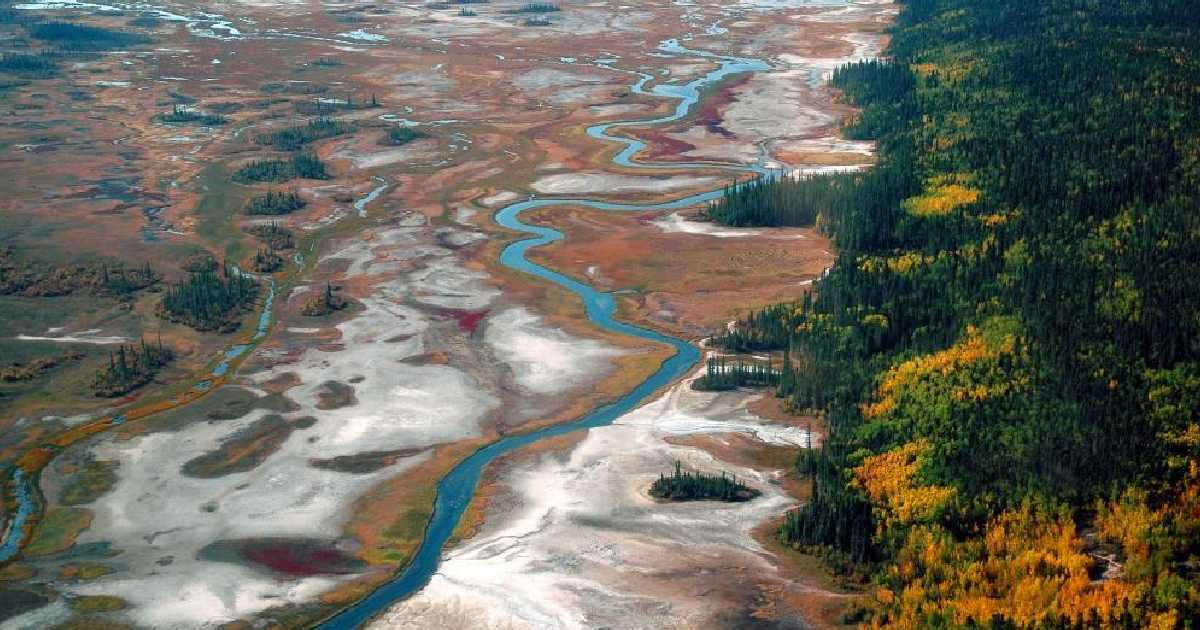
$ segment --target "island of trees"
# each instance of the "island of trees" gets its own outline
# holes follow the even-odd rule
[[[351,133],[355,130],[354,124],[350,122],[328,117],[320,117],[309,121],[304,125],[299,125],[258,135],[255,140],[258,144],[269,145],[281,150],[294,151],[302,149],[309,143],[323,139]]]
[[[399,125],[388,128],[387,132],[384,137],[380,140],[380,144],[392,146],[401,146],[419,139],[429,138],[428,134],[419,130],[407,126]]]
[[[160,316],[202,331],[216,330],[222,332],[232,332],[240,326],[242,314],[251,308],[258,294],[259,287],[256,281],[225,264],[217,271],[203,271],[191,273],[187,281],[168,287],[159,308]]]
[[[700,472],[684,472],[678,459],[671,475],[660,474],[659,478],[653,483],[649,491],[650,495],[656,498],[672,501],[684,501],[715,500],[727,502],[744,502],[761,495],[759,491],[738,482],[735,476],[727,476],[724,471],[719,475],[706,475]]]
[[[295,244],[294,233],[290,230],[273,222],[268,224],[261,224],[249,226],[243,229],[248,233],[254,236],[257,240],[265,245],[272,251],[281,251],[294,248]]]
[[[115,397],[123,395],[140,387],[151,381],[160,369],[171,362],[175,356],[171,350],[163,346],[160,338],[156,344],[148,344],[143,337],[139,345],[119,345],[117,350],[109,353],[107,365],[98,371],[93,380],[93,391],[97,397]]]
[[[229,121],[226,117],[220,114],[202,112],[188,107],[183,107],[179,105],[175,105],[171,112],[158,115],[156,118],[159,122],[168,123],[194,123],[207,126],[216,126],[225,124]]]
[[[332,284],[327,283],[320,294],[311,298],[302,306],[301,313],[306,316],[313,317],[317,317],[327,315],[347,308],[351,303],[342,296],[339,295]]]
[[[268,182],[282,182],[297,178],[323,180],[331,178],[326,169],[326,165],[315,155],[301,152],[287,159],[272,159],[256,160],[246,164],[236,170],[232,178],[237,182],[245,184]]]
[[[289,214],[303,208],[307,203],[294,191],[286,192],[268,191],[252,198],[244,208],[244,213],[248,215],[278,215]]]

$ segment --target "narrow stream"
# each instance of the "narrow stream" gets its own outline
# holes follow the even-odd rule
[[[604,330],[671,345],[676,351],[656,372],[617,401],[596,409],[576,421],[502,439],[470,455],[439,482],[432,517],[417,553],[402,574],[317,627],[326,630],[355,629],[396,602],[423,588],[437,570],[442,549],[471,501],[484,468],[496,458],[538,441],[585,429],[607,425],[638,406],[654,392],[683,376],[702,356],[692,343],[613,319],[616,305],[614,297],[526,259],[527,251],[562,239],[564,234],[554,229],[524,223],[519,216],[529,210],[553,206],[570,205],[612,211],[648,211],[681,209],[720,198],[720,189],[657,204],[626,204],[584,199],[552,198],[526,200],[502,208],[493,217],[499,225],[530,235],[503,248],[499,261],[507,267],[539,277],[575,293],[583,301],[588,319]],[[605,123],[588,128],[590,136],[626,145],[612,160],[620,166],[639,168],[722,168],[763,173],[768,171],[760,166],[733,167],[709,164],[644,164],[630,160],[646,146],[641,140],[608,134],[614,127],[662,124],[682,119],[700,99],[703,88],[738,73],[765,70],[770,66],[761,60],[732,58],[686,49],[671,39],[658,46],[661,52],[709,57],[720,62],[719,68],[685,85],[657,85],[648,92],[644,87],[653,77],[636,72],[641,77],[632,87],[633,92],[680,99],[674,113],[660,118]]]

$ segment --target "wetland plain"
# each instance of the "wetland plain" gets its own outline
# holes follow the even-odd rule
[[[833,67],[880,53],[894,6],[870,0],[563,2],[540,23],[522,2],[440,3],[205,1],[124,4],[65,1],[0,4],[8,55],[42,56],[53,66],[32,72],[2,64],[0,267],[0,354],[16,369],[49,356],[54,365],[0,383],[0,469],[5,472],[0,628],[171,628],[310,627],[396,580],[422,548],[443,478],[483,446],[570,423],[614,403],[629,407],[604,426],[533,440],[487,461],[459,507],[438,567],[402,599],[365,611],[375,628],[834,627],[846,595],[822,576],[781,558],[767,529],[805,495],[791,462],[821,439],[820,419],[786,414],[764,391],[698,392],[688,386],[698,368],[680,358],[683,345],[701,357],[704,338],[750,308],[800,296],[835,260],[828,239],[816,229],[731,230],[697,220],[696,213],[724,186],[760,173],[860,168],[871,163],[873,146],[839,138],[840,120],[853,113],[825,83]],[[762,493],[744,504],[656,504],[646,487],[676,461],[705,472],[729,471]],[[93,376],[142,341],[172,350],[172,360],[117,397],[97,397]],[[174,316],[164,300],[187,293],[200,275],[213,291],[246,278],[261,287],[241,304],[204,318]],[[50,37],[63,22],[137,37],[72,48]],[[144,286],[111,288],[113,269],[152,269]],[[505,252],[532,234],[551,238],[514,264]]]

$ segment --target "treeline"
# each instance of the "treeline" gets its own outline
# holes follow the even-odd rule
[[[706,475],[700,472],[682,472],[681,464],[677,459],[673,473],[668,476],[662,473],[649,490],[650,495],[656,498],[675,501],[717,500],[728,502],[741,502],[749,500],[760,495],[759,491],[738,482],[735,476],[727,476],[724,471],[719,475]]]
[[[62,59],[80,54],[90,54],[103,51],[152,43],[154,40],[146,35],[60,21],[42,21],[27,11],[16,11],[9,9],[0,9],[0,23],[11,24],[22,24],[29,37],[43,43],[41,50],[26,52],[6,52],[0,56],[0,72],[12,74],[31,79],[45,79],[56,75]]]
[[[841,89],[846,101],[853,105],[864,108],[843,129],[843,135],[850,139],[863,140],[879,138],[891,130],[895,121],[915,120],[919,111],[917,103],[914,99],[904,98],[888,101],[892,96],[912,94],[916,84],[916,78],[906,63],[893,59],[859,61],[837,68],[832,78],[833,84]]]
[[[139,291],[152,287],[158,283],[161,277],[146,263],[139,267],[130,267],[118,262],[97,262],[85,264],[54,266],[19,259],[11,248],[0,246],[0,295],[20,295],[28,297],[55,297],[85,292],[91,295],[127,299]]]
[[[159,308],[159,315],[174,322],[180,323],[201,331],[216,330],[222,332],[232,332],[239,327],[242,314],[253,305],[259,290],[258,282],[225,264],[217,271],[204,271],[192,273],[186,282],[168,287]]]
[[[331,178],[326,169],[325,165],[317,156],[312,154],[303,153],[295,155],[288,159],[274,159],[256,160],[244,165],[236,170],[233,176],[235,181],[246,184],[268,182],[282,182],[297,178],[323,180]]]
[[[56,74],[58,67],[58,56],[48,51],[43,51],[35,54],[23,53],[6,53],[0,56],[0,72],[15,74],[28,78],[47,78]]]
[[[812,177],[808,176],[765,176],[740,184],[729,185],[723,190],[722,197],[712,202],[704,212],[707,218],[718,223],[736,227],[753,226],[812,226],[816,221],[821,208],[826,208],[834,199],[841,199],[843,180],[852,180],[854,175]]]
[[[152,43],[154,39],[141,34],[58,21],[37,23],[28,29],[30,36],[36,39],[57,44],[61,50],[92,52]]]
[[[163,345],[160,338],[156,344],[147,344],[143,337],[139,346],[121,344],[115,352],[109,352],[107,365],[99,370],[93,380],[93,391],[97,397],[117,397],[134,390],[151,381],[160,369],[171,362],[175,354]]]
[[[740,358],[733,362],[724,357],[709,357],[706,362],[706,373],[692,382],[692,388],[699,391],[723,391],[741,387],[776,386],[781,372],[771,366],[769,361],[746,361]]]
[[[268,191],[251,199],[244,208],[244,213],[248,215],[278,215],[289,214],[304,207],[306,203],[295,191],[285,192]]]
[[[722,331],[713,336],[711,341],[713,345],[739,353],[786,349],[793,333],[789,326],[791,305],[782,304],[768,306],[758,311],[752,310],[730,329]]]
[[[777,176],[765,176],[744,183],[727,186],[720,198],[712,202],[704,211],[707,218],[721,224],[737,227],[805,227],[830,222],[857,212],[857,207],[880,204],[880,200],[903,198],[919,192],[920,184],[913,174],[901,165],[888,163],[880,166],[869,172],[856,172]]]
[[[876,586],[869,621],[875,627],[1193,627],[1200,614],[1195,558],[1200,555],[1200,364],[1200,162],[1193,158],[1200,143],[1200,38],[1200,13],[1184,2],[1086,3],[1070,0],[911,0],[899,15],[886,61],[855,64],[835,73],[834,81],[863,113],[847,122],[846,135],[879,139],[879,163],[816,209],[839,251],[837,263],[816,285],[814,297],[757,312],[718,341],[733,351],[786,350],[789,364],[776,389],[793,407],[817,409],[829,422],[824,448],[802,464],[814,477],[813,499],[789,517],[779,533],[788,544],[826,548],[828,556],[871,573]],[[1094,545],[1112,547],[1123,572],[1101,579]]]
[[[269,145],[281,150],[294,151],[304,148],[307,144],[323,139],[351,133],[355,130],[354,124],[350,122],[331,118],[323,117],[309,121],[304,125],[293,126],[283,129],[257,135],[256,142],[262,145]]]

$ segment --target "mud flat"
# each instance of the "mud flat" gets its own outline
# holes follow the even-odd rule
[[[680,176],[674,177],[647,177],[627,176],[594,172],[568,173],[543,176],[532,183],[533,189],[539,193],[564,195],[609,195],[625,193],[668,193],[682,190],[701,189],[710,189],[727,180],[715,177]]]
[[[374,489],[432,461],[437,446],[492,435],[498,423],[520,423],[536,408],[549,414],[559,407],[547,398],[593,387],[613,370],[609,362],[631,351],[554,328],[526,307],[504,308],[489,316],[500,296],[486,273],[465,268],[453,251],[437,245],[448,233],[420,222],[414,227],[385,227],[367,232],[324,255],[322,262],[342,284],[357,292],[358,310],[338,320],[306,319],[322,325],[259,350],[247,374],[225,399],[242,401],[230,407],[218,396],[208,404],[167,415],[150,424],[72,449],[63,460],[112,461],[115,480],[84,507],[93,517],[75,545],[114,553],[119,570],[61,588],[72,597],[107,595],[126,602],[121,616],[148,627],[200,628],[318,600],[320,595],[380,570],[357,558],[375,555],[347,530],[356,506]],[[63,465],[49,472],[45,483],[52,506],[62,499],[53,489],[79,483],[75,467]],[[44,608],[26,620],[35,625],[52,621],[57,608]],[[285,308],[292,308],[312,291],[298,291]],[[441,360],[418,359],[441,351]],[[50,557],[41,564],[52,567],[61,561]]]
[[[506,462],[489,487],[494,489],[487,502],[487,522],[474,537],[446,554],[438,572],[426,588],[381,616],[371,628],[459,628],[718,627],[754,623],[756,602],[779,589],[796,588],[776,567],[770,555],[755,540],[752,529],[797,503],[781,486],[782,471],[727,462],[703,449],[671,443],[681,437],[702,435],[727,440],[735,435],[767,445],[801,448],[812,443],[807,426],[767,421],[746,409],[760,394],[745,392],[695,393],[686,381],[609,426],[592,429],[578,443],[547,452],[520,452]],[[660,503],[647,495],[649,484],[678,460],[687,468],[710,472],[727,471],[764,494],[746,503]]]
[[[848,142],[837,138],[839,123],[850,111],[824,84],[835,69],[842,65],[878,56],[887,42],[881,27],[895,10],[889,3],[853,2],[845,3],[820,3],[790,8],[787,3],[743,3],[750,8],[768,11],[795,8],[782,24],[743,19],[724,22],[731,26],[727,38],[754,32],[756,36],[722,50],[728,54],[771,58],[774,63],[769,70],[739,77],[719,87],[691,117],[681,123],[662,128],[634,130],[635,134],[656,144],[652,154],[656,160],[685,161],[708,160],[779,167],[846,166],[870,164],[873,148],[870,143]]]

